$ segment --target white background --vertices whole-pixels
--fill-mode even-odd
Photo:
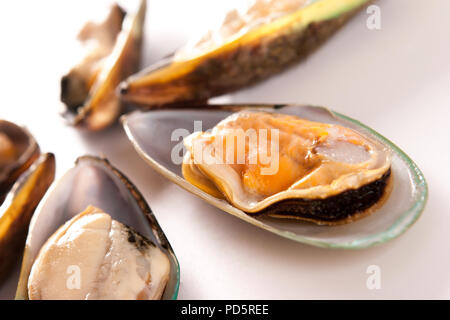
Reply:
[[[302,245],[268,233],[216,209],[164,179],[141,160],[126,139],[123,130],[119,125],[100,133],[82,133],[65,125],[59,116],[59,78],[73,58],[73,39],[83,20],[94,13],[93,1],[11,1],[2,3],[0,14],[0,116],[27,126],[37,138],[43,151],[55,152],[59,176],[71,167],[76,157],[87,153],[106,156],[135,182],[150,204],[172,245],[181,265],[181,284],[179,299],[197,299],[284,298],[288,299],[343,298],[450,298],[450,208],[449,204],[450,166],[450,0],[380,0],[382,28],[379,32],[366,29],[367,14],[363,11],[306,61],[258,85],[220,99],[229,102],[256,102],[271,103],[294,102],[324,105],[361,121],[388,137],[414,159],[426,176],[430,190],[429,200],[423,215],[413,227],[399,238],[381,246],[359,251],[327,250]],[[156,61],[182,45],[188,36],[206,29],[224,9],[237,1],[190,0],[186,1],[149,0],[143,60],[143,66]],[[381,290],[366,289],[367,267],[373,264],[381,267]],[[100,7],[100,1],[95,1],[95,8]]]

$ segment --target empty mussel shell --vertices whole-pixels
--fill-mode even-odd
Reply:
[[[236,10],[229,12],[220,28],[209,32],[199,39],[192,41],[171,56],[130,77],[120,85],[120,94],[125,101],[140,104],[147,108],[152,108],[167,104],[190,101],[202,101],[243,87],[270,76],[284,69],[308,55],[329,37],[369,0],[291,0],[263,1],[258,0],[244,13],[240,13]]]
[[[79,35],[79,40],[83,43],[88,42],[91,46],[89,51],[82,61],[69,71],[61,80],[61,100],[66,106],[63,116],[73,125],[85,127],[90,130],[99,130],[103,129],[115,121],[121,112],[123,106],[116,95],[115,91],[118,84],[129,75],[136,71],[139,66],[141,45],[146,9],[146,0],[139,0],[139,7],[128,14],[116,4],[112,6],[110,12],[102,23],[97,24],[90,22],[82,29]],[[93,41],[97,45],[92,49]]]
[[[162,299],[176,299],[178,292],[180,272],[177,259],[170,245],[150,208],[141,194],[131,182],[119,171],[110,164],[107,160],[91,156],[85,156],[77,159],[75,166],[71,169],[58,181],[53,185],[34,215],[28,233],[16,296],[17,299],[28,299],[27,284],[31,268],[40,250],[49,237],[65,223],[90,206],[100,208],[109,214],[111,218],[132,228],[153,243],[166,254],[170,262],[170,274]]]
[[[216,207],[258,227],[296,241],[321,247],[338,248],[362,248],[381,243],[400,235],[418,218],[424,207],[427,197],[427,186],[423,175],[411,159],[395,145],[378,133],[357,121],[340,114],[321,107],[294,105],[197,105],[191,109],[161,110],[146,112],[137,111],[122,117],[123,125],[128,136],[139,155],[153,168],[171,181]],[[269,214],[252,212],[233,204],[228,195],[225,200],[223,194],[217,193],[218,188],[209,182],[195,186],[183,177],[182,168],[183,159],[186,154],[182,154],[184,138],[195,131],[205,131],[214,127],[220,122],[237,111],[249,109],[284,115],[292,115],[306,120],[348,128],[378,145],[382,160],[379,178],[383,186],[389,186],[378,204],[371,208],[371,214],[349,224],[326,226],[289,219],[279,218],[296,211],[291,208],[275,208],[276,218]],[[326,216],[326,206],[318,206],[319,211],[307,220],[322,223],[318,217]],[[282,201],[269,203],[276,206]],[[375,190],[366,190],[369,195]],[[368,148],[371,154],[375,149]],[[315,192],[321,188],[310,189]],[[218,167],[216,174],[220,173]],[[331,187],[341,186],[336,184]],[[318,126],[314,130],[322,128]],[[362,198],[358,195],[358,201]]]

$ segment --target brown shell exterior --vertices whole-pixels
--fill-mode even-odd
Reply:
[[[0,282],[8,275],[11,269],[20,259],[20,256],[25,246],[25,240],[27,235],[29,223],[36,208],[54,179],[55,173],[55,158],[52,153],[42,154],[33,164],[20,178],[13,187],[6,202],[0,208],[0,216],[6,213],[13,214],[13,220],[5,234],[0,234]],[[33,182],[34,179],[35,183],[31,186],[27,185],[29,181]]]
[[[212,97],[227,93],[252,84],[280,72],[291,65],[304,59],[350,19],[359,9],[359,7],[336,18],[320,22],[309,24],[307,28],[299,32],[289,32],[267,36],[254,44],[241,46],[236,49],[205,60],[192,71],[185,75],[168,83],[154,84],[142,87],[130,85],[125,81],[121,86],[120,92],[124,100],[144,105],[148,108],[152,108],[167,104],[190,101],[202,101]],[[150,67],[148,72],[170,65],[171,61],[169,58],[166,63],[159,62],[155,67]],[[143,71],[141,77],[146,77]]]

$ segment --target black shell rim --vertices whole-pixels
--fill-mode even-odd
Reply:
[[[391,175],[391,167],[380,178],[357,189],[353,189],[345,191],[337,195],[324,199],[287,199],[273,204],[257,213],[246,213],[253,216],[269,216],[279,218],[289,218],[305,220],[322,224],[337,224],[344,223],[369,209],[380,201],[383,197],[388,186]]]

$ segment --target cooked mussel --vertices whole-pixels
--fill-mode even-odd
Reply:
[[[116,95],[115,90],[118,84],[129,75],[136,71],[139,66],[141,45],[146,8],[146,0],[139,0],[139,8],[133,12],[127,13],[117,4],[112,5],[108,14],[102,22],[98,23],[88,22],[80,32],[78,38],[86,47],[87,52],[84,58],[61,79],[61,100],[67,108],[63,114],[72,125],[83,126],[91,130],[100,130],[108,126],[118,117],[121,112],[122,105]]]
[[[41,249],[33,265],[28,282],[28,295],[31,300],[53,300],[57,299],[72,300],[80,300],[84,299],[95,300],[151,300],[160,299],[169,279],[170,265],[169,259],[157,246],[130,227],[115,220],[101,209],[90,206],[84,211],[71,219],[62,226],[49,238]],[[68,286],[67,269],[73,273]]]
[[[23,250],[26,234],[32,214],[54,178],[55,166],[54,156],[50,154],[40,155],[40,149],[35,139],[26,129],[6,120],[0,120],[0,238],[0,282],[3,286],[4,281],[10,273],[12,267],[20,261],[20,254]]]
[[[122,117],[123,126],[130,140],[138,153],[151,167],[167,178],[210,204],[255,226],[293,240],[322,247],[343,248],[361,248],[371,246],[396,237],[406,230],[418,218],[424,207],[427,197],[427,185],[421,172],[408,156],[384,137],[357,121],[322,107],[294,105],[194,105],[189,109],[137,111]],[[259,175],[257,160],[254,166],[248,166],[246,155],[264,154],[265,148],[257,145],[244,151],[244,161],[235,165],[209,163],[208,153],[220,155],[221,148],[227,150],[226,143],[218,148],[199,148],[207,152],[203,163],[194,153],[194,141],[207,144],[221,137],[227,137],[236,124],[257,128],[278,128],[280,137],[279,150],[279,174],[273,177]],[[251,137],[238,140],[239,135],[230,135],[238,146],[240,141],[252,141]],[[270,155],[272,151],[268,142],[266,155]]]
[[[34,162],[30,168],[26,170],[12,187],[0,209],[0,281],[4,280],[10,269],[20,260],[20,255],[23,250],[29,224],[34,211],[54,179],[55,169],[55,160],[53,154],[48,153],[42,155]]]
[[[258,0],[243,14],[235,10],[228,13],[222,25],[216,30],[208,32],[198,40],[192,41],[171,56],[130,77],[120,85],[120,94],[124,100],[151,108],[166,104],[191,101],[202,101],[237,89],[273,75],[309,54],[340,27],[369,0],[275,0],[270,1]]]
[[[39,157],[40,151],[39,147],[36,141],[29,131],[11,122],[4,120],[0,120],[0,203],[11,187],[22,173],[27,170],[35,160]]]
[[[153,298],[161,296],[162,299],[176,299],[179,283],[179,266],[172,249],[151,210],[140,193],[131,182],[105,159],[89,156],[85,156],[77,159],[75,167],[68,171],[59,181],[54,184],[34,215],[28,233],[16,297],[19,299],[51,297],[51,287],[44,287],[50,281],[64,285],[65,281],[52,278],[51,267],[57,268],[61,266],[46,266],[46,261],[58,250],[57,243],[68,241],[80,250],[68,251],[60,251],[61,256],[75,262],[86,261],[85,266],[92,260],[106,259],[100,248],[112,248],[99,238],[101,234],[114,244],[115,249],[120,248],[115,254],[133,256],[140,251],[140,261],[133,272],[139,273],[133,279],[134,273],[124,270],[134,265],[119,267],[117,275],[105,271],[112,263],[107,263],[86,268],[80,267],[86,280],[97,275],[94,271],[99,267],[102,272],[97,273],[102,279],[91,279],[90,283],[102,283],[102,287],[97,287],[87,295],[63,296],[67,298],[89,299],[114,298],[130,298],[129,294],[122,295],[123,287],[116,292],[104,291],[106,278],[120,276],[115,283],[123,282],[126,287],[134,287],[137,283],[142,286],[142,278],[145,283],[154,281],[156,291],[144,291],[138,298]],[[94,223],[95,233],[80,238],[80,226],[85,229],[90,223]],[[152,271],[147,275],[143,268],[157,262],[157,274]],[[80,244],[87,239],[91,243],[96,243],[96,249]],[[108,230],[119,232],[119,236],[107,236]],[[102,295],[101,292],[107,292],[109,296]],[[150,262],[144,258],[150,255]],[[151,251],[143,250],[144,246]],[[67,236],[74,241],[67,240]],[[34,271],[30,277],[33,266]],[[160,283],[164,284],[163,290]],[[81,218],[86,216],[88,220]],[[78,229],[74,228],[78,223]]]

